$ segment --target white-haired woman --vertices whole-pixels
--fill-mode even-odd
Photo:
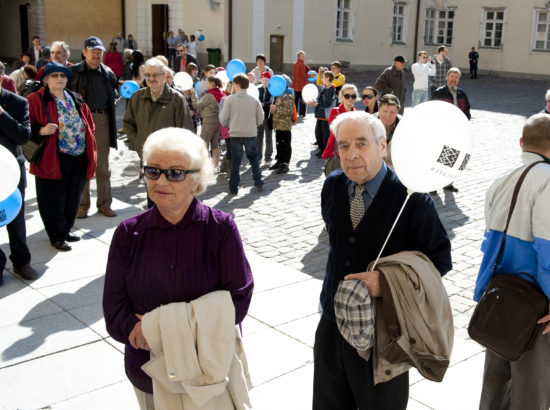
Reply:
[[[140,317],[160,306],[176,302],[189,302],[206,294],[218,290],[226,290],[230,292],[235,308],[235,323],[241,323],[247,312],[253,291],[253,279],[236,224],[230,215],[202,204],[195,196],[205,190],[208,180],[213,174],[213,167],[204,141],[190,131],[178,128],[166,128],[150,134],[143,148],[144,174],[149,195],[154,203],[153,207],[121,223],[114,234],[110,249],[105,279],[103,307],[107,330],[115,340],[126,344],[125,355],[126,373],[134,386],[139,400],[152,400],[152,379],[142,371],[141,366],[149,360],[148,344],[143,335]]]
[[[358,94],[357,87],[353,84],[344,84],[341,89],[338,98],[341,103],[337,106],[331,109],[329,116],[329,124],[331,124],[338,115],[346,112],[355,111],[354,105],[357,100]],[[322,158],[326,160],[325,167],[325,174],[326,176],[334,170],[341,168],[334,136],[331,130],[329,138],[324,151],[322,154]]]

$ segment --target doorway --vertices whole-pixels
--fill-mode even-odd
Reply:
[[[20,28],[21,48],[21,52],[25,51],[29,48],[30,44],[29,34],[28,13],[28,4],[24,4],[19,6],[19,12]]]
[[[161,54],[167,56],[167,45],[166,40],[168,28],[168,5],[164,4],[153,4],[152,7],[152,54],[157,55]]]
[[[269,63],[274,72],[283,72],[283,65],[284,43],[284,35],[270,35],[270,59]]]

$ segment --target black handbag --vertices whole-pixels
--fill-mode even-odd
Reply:
[[[468,333],[471,338],[500,356],[511,361],[517,360],[527,351],[532,349],[541,333],[545,324],[537,324],[537,320],[548,313],[548,299],[531,276],[526,273],[496,274],[497,267],[501,260],[503,252],[506,234],[521,185],[528,171],[537,164],[544,161],[537,161],[526,168],[520,177],[515,187],[505,229],[504,229],[498,254],[493,268],[492,277],[474,311],[468,326]],[[525,278],[526,277],[533,279],[532,281]]]
[[[22,148],[23,154],[27,160],[31,163],[38,164],[41,162],[44,152],[46,141],[46,136],[39,136],[43,138],[38,142],[32,139],[27,142],[21,146]],[[46,104],[41,94],[40,98],[45,111],[48,123],[51,123],[50,119]]]

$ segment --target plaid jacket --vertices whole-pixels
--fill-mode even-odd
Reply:
[[[446,85],[446,76],[448,71],[452,66],[451,60],[449,58],[445,57],[442,63],[437,62],[437,55],[433,55],[433,60],[436,67],[436,72],[435,76],[429,76],[429,85],[438,88]]]

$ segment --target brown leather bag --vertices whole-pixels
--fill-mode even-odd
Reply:
[[[537,164],[544,161],[538,161],[527,167],[520,177],[515,187],[505,229],[503,233],[499,251],[493,269],[493,275],[473,313],[468,328],[468,333],[471,338],[500,356],[511,361],[517,360],[527,351],[532,349],[541,333],[545,324],[537,324],[537,320],[548,313],[548,299],[540,289],[535,280],[528,273],[502,273],[496,274],[497,267],[501,261],[506,234],[521,185],[528,171]]]

